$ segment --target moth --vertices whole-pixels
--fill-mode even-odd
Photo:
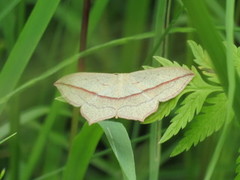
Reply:
[[[80,111],[83,117],[91,124],[104,120],[112,118],[122,118],[132,120],[144,121],[146,117],[155,112],[158,108],[160,102],[168,101],[178,95],[186,86],[190,82],[194,76],[193,72],[185,68],[179,67],[159,67],[161,68],[156,68],[128,73],[111,74],[109,73],[99,73],[83,72],[67,75],[58,80],[54,84],[58,89],[65,100],[70,104],[76,107],[80,107]]]

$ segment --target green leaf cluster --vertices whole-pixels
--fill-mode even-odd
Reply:
[[[174,113],[174,114],[170,124],[164,133],[159,143],[165,142],[178,133],[182,129],[187,128],[183,137],[173,151],[171,155],[174,156],[186,150],[204,140],[204,139],[220,129],[226,123],[230,123],[227,117],[228,103],[227,98],[221,86],[220,87],[218,76],[214,73],[214,69],[209,56],[206,51],[204,51],[202,47],[193,41],[189,41],[188,43],[192,51],[195,58],[194,61],[197,66],[197,70],[193,65],[191,68],[195,75],[193,79],[183,92],[181,93],[175,98],[167,102],[160,104],[159,111],[155,113],[146,120],[147,123],[162,119],[164,117],[169,115],[171,111],[177,106],[179,101],[182,101]],[[159,57],[155,57],[156,61],[163,66],[181,66],[175,62],[174,63],[166,59]],[[239,74],[240,60],[240,49],[235,47],[234,48],[234,58],[235,66]],[[231,110],[230,114],[233,118],[233,113]]]

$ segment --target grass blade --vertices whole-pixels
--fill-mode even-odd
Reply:
[[[17,134],[18,133],[14,133],[12,134],[0,141],[0,144],[4,143],[6,141]]]
[[[106,136],[117,159],[123,172],[125,178],[129,180],[136,180],[135,164],[134,159],[131,143],[129,137],[125,128],[122,124],[118,122],[107,121],[106,121],[99,122],[100,125],[104,131]]]

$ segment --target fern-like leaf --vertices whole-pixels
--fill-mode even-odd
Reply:
[[[173,151],[171,155],[172,156],[174,156],[184,151],[185,150],[189,150],[189,149],[192,145],[196,146],[195,145],[202,141],[207,137],[211,135],[214,132],[218,130],[223,126],[226,121],[228,105],[227,102],[227,98],[224,93],[220,93],[216,96],[208,99],[207,102],[211,105],[205,106],[204,106],[201,112],[203,112],[202,113],[198,115],[190,125],[189,130],[185,133],[185,137],[181,140]]]
[[[160,65],[165,66],[180,67],[182,66],[175,61],[173,61],[173,62],[165,58],[157,56],[154,56],[154,58],[159,64]]]
[[[180,97],[181,97],[183,92],[176,97],[166,102],[160,103],[159,107],[157,111],[151,115],[147,117],[143,123],[144,124],[146,124],[154,122],[158,120],[160,120],[169,115],[172,110],[176,107],[177,103],[178,102]]]
[[[193,80],[188,87],[188,89],[191,89],[192,93],[187,96],[183,101],[180,108],[176,111],[176,115],[174,117],[171,121],[171,124],[167,129],[160,141],[160,143],[162,143],[166,141],[176,134],[182,129],[192,120],[194,116],[200,112],[205,101],[208,95],[215,91],[215,86],[212,86],[208,84],[203,81],[200,75],[194,67],[192,69],[195,75],[194,79]]]
[[[210,81],[214,82],[219,84],[219,81],[217,75],[213,72],[214,67],[211,62],[210,58],[207,52],[199,45],[195,42],[190,40],[188,43],[193,53],[194,57],[195,57],[194,62],[198,64],[198,68],[203,72],[203,74],[207,76]]]

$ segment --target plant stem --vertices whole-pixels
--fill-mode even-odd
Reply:
[[[80,40],[80,47],[79,52],[81,52],[85,50],[87,46],[87,35],[88,29],[89,17],[91,5],[91,1],[89,0],[84,0],[83,8],[82,21],[81,25]],[[83,70],[84,68],[84,58],[82,57],[83,58],[79,58],[78,67],[79,71]]]
[[[79,52],[86,50],[87,44],[87,39],[88,25],[89,19],[90,7],[91,1],[89,0],[84,0],[83,8],[82,21],[81,25],[80,40],[80,45]],[[77,133],[78,125],[78,116],[79,108],[74,108],[73,113],[73,115],[71,125],[71,142]],[[79,57],[78,62],[78,69],[79,71],[83,71],[85,66],[84,63],[84,57]]]
[[[161,122],[157,121],[151,124],[150,133],[150,161],[149,180],[158,180],[159,173],[160,157],[161,146],[158,142],[160,141],[161,131]]]

